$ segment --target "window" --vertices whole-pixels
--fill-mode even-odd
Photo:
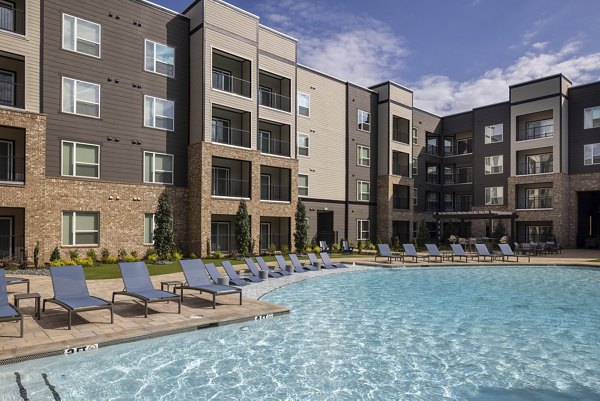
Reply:
[[[369,201],[370,199],[370,182],[366,181],[357,181],[357,200],[360,201]]]
[[[413,206],[417,206],[418,204],[418,188],[413,188]]]
[[[368,132],[370,132],[370,113],[367,112],[362,110],[358,110],[358,117],[357,115],[358,121],[358,130]]]
[[[310,116],[310,96],[306,94],[298,92],[297,95],[298,111],[298,115],[300,115],[308,117]]]
[[[525,209],[547,209],[552,208],[553,192],[553,188],[526,188]]]
[[[439,165],[427,165],[426,168],[426,182],[430,183],[439,184]]]
[[[229,250],[230,230],[230,226],[229,222],[211,222],[211,252],[222,251],[228,252]]]
[[[596,144],[588,144],[584,145],[584,165],[600,164],[600,143]]]
[[[62,80],[62,112],[98,118],[100,117],[100,85],[74,79],[63,77]]]
[[[439,154],[438,147],[438,137],[436,136],[427,136],[426,139],[426,153],[435,155]]]
[[[426,211],[431,212],[435,212],[439,211],[439,193],[435,192],[426,192]]]
[[[452,137],[444,137],[444,154],[447,155],[453,155],[454,153],[454,138]]]
[[[101,25],[66,14],[63,14],[62,48],[64,49],[84,54],[100,58]]]
[[[485,190],[485,205],[498,205],[503,204],[503,187],[486,187]]]
[[[418,175],[418,159],[417,157],[413,157],[412,160],[412,174],[413,176]]]
[[[305,134],[300,134],[299,132],[298,137],[298,155],[303,156],[309,156],[309,135]]]
[[[413,145],[419,144],[418,143],[418,131],[417,127],[413,127],[412,130],[412,137]]]
[[[301,196],[309,196],[309,192],[308,175],[304,175],[300,174],[298,178],[298,195]]]
[[[99,214],[96,212],[62,212],[62,245],[68,246],[69,245],[98,245],[99,241]]]
[[[584,109],[584,129],[595,128],[600,127],[600,106]]]
[[[172,101],[149,96],[144,96],[144,126],[153,128],[164,129],[171,131],[174,131],[174,102]]]
[[[144,244],[153,244],[154,242],[153,234],[155,229],[154,214],[152,213],[147,213],[145,214],[144,215]]]
[[[213,66],[212,79],[212,88],[224,91],[231,92],[232,90],[233,76],[232,78],[231,72],[214,67]]]
[[[467,154],[471,154],[472,152],[472,138],[464,138],[462,139],[456,139],[455,144],[455,151],[457,155]]]
[[[144,152],[144,182],[149,183],[173,184],[173,155],[150,152]]]
[[[370,236],[370,221],[368,220],[357,220],[357,240],[368,240]]]
[[[62,141],[62,170],[61,175],[65,176],[95,178],[100,178],[99,173],[100,147],[97,145],[81,143],[66,141]]]
[[[170,77],[174,77],[175,53],[175,49],[171,47],[158,43],[149,40],[145,40],[145,70]]]
[[[446,192],[443,196],[443,210],[446,211],[454,211],[454,203],[453,194],[447,193]]]
[[[527,237],[526,238],[526,242],[545,242],[553,238],[552,230],[552,226],[531,226],[527,225],[526,228]]]
[[[553,153],[545,153],[547,154],[527,155],[526,157],[526,161],[525,165],[526,169],[526,174],[534,174],[549,173],[553,172]]]
[[[498,156],[493,156],[485,157],[485,173],[486,175],[495,174],[499,174],[503,173],[503,155],[496,155]]]
[[[212,166],[212,196],[231,196],[231,188],[230,169],[228,168]]]
[[[495,143],[502,142],[503,140],[503,124],[495,124],[497,125],[487,126],[485,128],[485,144]]]
[[[357,165],[360,166],[370,167],[370,147],[359,145],[357,145]]]
[[[521,135],[519,139],[521,140],[542,138],[549,137],[553,136],[554,123],[553,119],[544,119],[546,120],[530,121],[525,123],[525,135]]]
[[[393,184],[392,205],[393,209],[410,209],[409,205],[410,200],[409,195],[410,187],[406,185]]]
[[[16,78],[14,72],[4,70],[0,70],[0,105],[14,107],[16,104]],[[0,13],[0,23],[2,16]],[[0,10],[2,8],[0,5]]]
[[[14,2],[5,0],[0,0],[0,30],[3,30],[25,34],[19,30],[15,29],[16,22],[17,16]]]

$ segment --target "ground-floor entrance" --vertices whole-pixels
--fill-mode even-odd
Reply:
[[[577,248],[600,248],[600,191],[577,192],[578,210],[577,241]]]

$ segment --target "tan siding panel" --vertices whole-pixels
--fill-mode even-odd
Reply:
[[[555,78],[516,87],[510,89],[511,97],[511,102],[517,102],[549,95],[559,93],[562,87],[560,81],[559,83],[560,77]]]
[[[185,15],[190,18],[190,31],[192,31],[202,24],[204,20],[204,2],[202,1],[196,4],[193,8],[188,11]]]
[[[208,23],[254,41],[257,41],[258,19],[220,2],[212,0],[206,0],[205,2],[206,10],[205,21]]]
[[[411,107],[413,106],[413,97],[411,92],[407,90],[403,89],[391,84],[390,87],[390,99],[392,100]]]
[[[259,27],[259,49],[278,55],[277,56],[285,58],[291,61],[296,61],[296,41],[278,34],[262,27]]]
[[[190,144],[196,143],[201,141],[203,132],[202,119],[202,114],[204,99],[205,87],[203,87],[203,38],[204,30],[202,29],[194,34],[190,39]]]

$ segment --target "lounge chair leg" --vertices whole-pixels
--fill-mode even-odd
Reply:
[[[72,322],[72,313],[69,309],[68,314],[68,330],[71,330]]]
[[[23,336],[24,329],[24,325],[23,321],[24,321],[23,317],[21,315],[20,324],[20,338],[24,337]]]
[[[145,301],[145,318],[149,317],[148,316],[148,303],[149,302]]]
[[[213,294],[213,309],[216,309],[216,294]]]
[[[109,323],[113,324],[114,322],[113,314],[113,310],[112,305],[110,308],[111,322]]]
[[[182,313],[181,312],[181,301],[182,303],[181,299],[179,299],[178,304],[178,314]]]
[[[242,305],[242,293],[240,292],[239,296],[240,294],[240,305]]]
[[[43,300],[42,311],[45,312],[46,300],[46,299]]]

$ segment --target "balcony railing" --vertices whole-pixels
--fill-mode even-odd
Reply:
[[[290,187],[286,186],[271,184],[272,185],[261,184],[261,193],[260,200],[275,201],[290,202]]]
[[[230,145],[243,147],[250,148],[250,131],[243,130],[227,127],[222,126],[213,121],[212,128],[212,142],[221,143]]]
[[[463,184],[472,183],[472,179],[473,175],[472,173],[472,169],[467,169],[469,170],[457,172],[452,174],[444,174],[444,184]]]
[[[258,94],[258,99],[260,105],[288,112],[292,111],[291,110],[291,101],[290,97],[285,96],[265,90],[259,89]]]
[[[547,173],[553,173],[553,161],[546,161],[544,162],[533,162],[523,163],[518,165],[518,175],[529,175]]]
[[[405,210],[410,208],[409,203],[409,198],[405,197],[393,197],[392,200],[393,209],[405,209]]]
[[[524,129],[520,130],[517,139],[519,141],[524,140],[528,140],[542,138],[552,137],[553,135],[554,125],[552,124],[541,126],[535,127],[531,127]]]
[[[429,212],[435,212],[439,211],[439,201],[426,201],[426,211]]]
[[[409,134],[410,133],[399,130],[393,130],[392,135],[392,139],[395,141],[408,144],[409,142]]]
[[[23,97],[24,89],[24,85],[22,84],[12,82],[0,81],[0,106],[4,106],[22,108],[24,107]]]
[[[270,138],[259,134],[258,139],[258,143],[259,149],[263,154],[267,154],[283,156],[288,157],[290,156],[290,142],[277,139]]]
[[[19,262],[24,260],[24,236],[10,235],[0,235],[0,259],[12,259]]]
[[[0,182],[21,183],[25,182],[25,159],[12,157],[0,156]]]
[[[3,30],[16,33],[23,35],[25,34],[25,11],[17,10],[11,7],[8,7],[0,3],[0,30]]]
[[[456,212],[462,212],[471,211],[472,206],[472,202],[470,201],[457,201],[456,203],[455,201],[455,206],[454,208]]]
[[[553,206],[553,198],[550,196],[545,196],[543,197],[520,197],[517,204],[517,208],[522,209],[551,209]]]
[[[222,72],[213,70],[212,77],[212,88],[215,89],[232,93],[246,97],[251,97],[251,82],[230,75]]]
[[[455,153],[454,146],[444,146],[444,155],[454,155]]]
[[[429,154],[435,155],[439,155],[439,148],[437,145],[433,145],[427,144],[426,147],[426,153]]]
[[[426,176],[426,182],[428,183],[439,184],[440,182],[439,178],[440,178],[439,174],[427,173]]]
[[[410,176],[409,175],[409,166],[401,165],[393,165],[392,168],[392,174],[395,175],[406,177]]]
[[[250,185],[249,181],[245,180],[225,179],[217,179],[213,178],[212,187],[212,196],[234,197],[239,198],[250,198]]]

